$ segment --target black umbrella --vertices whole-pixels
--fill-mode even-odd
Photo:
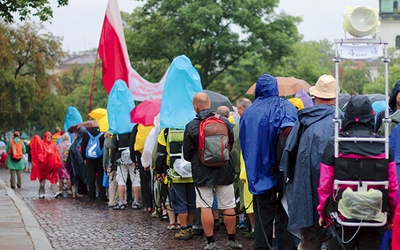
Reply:
[[[232,111],[234,111],[233,107],[228,97],[216,92],[208,90],[203,90],[203,92],[207,94],[209,97],[211,101],[211,109],[215,111],[216,111],[219,106],[226,106]]]
[[[350,94],[339,94],[339,108],[343,111],[344,111],[351,96]],[[365,96],[367,96],[371,102],[371,104],[372,104],[377,101],[386,101],[385,96],[384,94],[365,94]]]

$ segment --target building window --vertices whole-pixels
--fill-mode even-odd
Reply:
[[[400,35],[396,36],[396,40],[395,47],[396,49],[400,49],[400,36],[398,36]]]

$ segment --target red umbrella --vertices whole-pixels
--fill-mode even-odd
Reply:
[[[132,110],[130,114],[131,120],[132,123],[141,124],[145,126],[153,125],[154,123],[154,118],[160,111],[161,99],[153,99],[149,100],[146,100],[139,104]]]

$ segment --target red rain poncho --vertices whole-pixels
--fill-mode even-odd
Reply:
[[[49,180],[51,184],[57,184],[58,178],[58,171],[62,165],[61,157],[56,145],[52,140],[48,141],[46,140],[46,136],[52,136],[52,134],[48,131],[44,133],[43,140],[37,135],[34,136],[30,143],[33,169],[29,178],[33,181],[37,179],[40,182],[45,179]]]

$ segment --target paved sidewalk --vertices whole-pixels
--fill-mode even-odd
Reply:
[[[4,250],[8,249],[17,250],[30,250],[34,249],[41,250],[48,250],[53,249],[45,234],[40,227],[38,222],[23,201],[15,194],[14,190],[7,186],[5,182],[0,178],[0,249]]]

